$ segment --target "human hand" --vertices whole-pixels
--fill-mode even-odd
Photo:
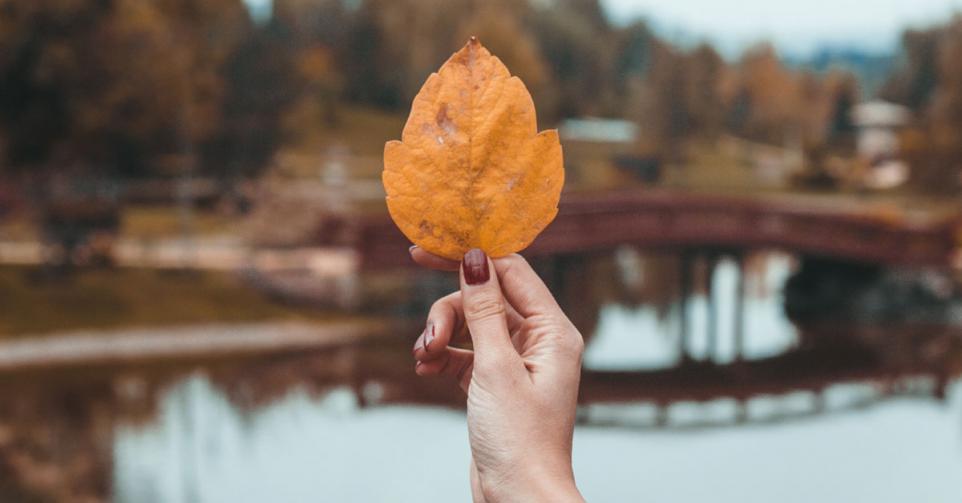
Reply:
[[[467,395],[467,417],[472,457],[472,491],[477,502],[583,501],[575,485],[571,464],[572,439],[583,349],[583,338],[561,310],[542,281],[523,258],[516,254],[491,260],[479,249],[469,251],[460,264],[431,255],[417,247],[411,249],[412,258],[423,266],[444,270],[460,270],[461,289],[437,301],[430,310],[425,330],[415,343],[416,373],[422,376],[445,376],[455,379]],[[465,327],[473,344],[473,351],[449,346],[462,334]]]

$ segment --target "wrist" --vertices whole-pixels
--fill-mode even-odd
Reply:
[[[528,469],[519,471],[509,478],[498,481],[481,481],[485,500],[490,503],[505,503],[520,502],[583,503],[584,499],[578,491],[570,465],[558,470],[551,470],[541,467],[529,466]]]
[[[527,501],[561,503],[581,503],[585,502],[576,486],[573,476],[557,477],[537,479],[530,484],[528,494],[530,498],[523,498],[523,501]]]

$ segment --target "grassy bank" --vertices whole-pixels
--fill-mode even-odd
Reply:
[[[157,326],[192,323],[235,322],[294,319],[323,321],[331,319],[334,315],[288,307],[271,301],[230,274],[215,272],[176,273],[150,270],[130,269],[81,271],[67,278],[42,280],[32,268],[0,266],[0,337],[78,329],[103,329],[139,326]]]

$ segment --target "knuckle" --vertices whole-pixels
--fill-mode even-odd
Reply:
[[[431,306],[429,313],[429,319],[442,320],[450,320],[454,323],[458,323],[459,311],[461,303],[460,292],[456,292],[445,296],[435,301]]]
[[[551,340],[553,345],[560,353],[580,358],[583,354],[585,345],[582,335],[571,323],[566,320],[561,320],[554,318],[550,318],[546,320],[535,320],[535,326],[531,329],[533,333],[540,332],[544,338]]]
[[[479,381],[494,389],[504,389],[509,386],[513,381],[515,372],[513,366],[506,365],[501,358],[476,357],[474,361],[471,375],[473,380],[472,382]]]
[[[527,265],[527,260],[523,257],[516,253],[514,253],[503,257],[498,259],[502,261],[510,267],[514,267]]]
[[[429,309],[430,314],[438,314],[444,312],[447,303],[446,298],[442,298],[435,301],[431,306],[430,311]]]
[[[585,342],[577,328],[565,319],[551,316],[535,316],[525,320],[522,328],[537,339],[542,339],[550,342],[552,348],[560,354],[578,359],[584,354]]]
[[[484,294],[478,296],[470,301],[465,303],[464,308],[465,318],[469,321],[483,320],[505,315],[505,310],[503,300],[495,295],[488,295]]]
[[[585,346],[583,338],[579,332],[575,331],[572,334],[565,338],[565,346],[569,351],[578,355],[582,355],[584,351]]]
[[[503,265],[503,274],[510,275],[512,271],[515,271],[519,269],[530,268],[530,266],[525,258],[518,254],[513,254],[494,260],[500,261]]]
[[[573,342],[571,344],[571,351],[577,355],[579,359],[585,354],[585,343],[584,338],[583,340],[580,335],[574,338]]]
[[[580,357],[584,351],[584,341],[580,334],[576,331],[564,331],[558,338],[557,343],[560,350],[569,355]]]
[[[469,359],[465,359],[458,367],[454,377],[459,381],[463,380],[464,378],[472,372],[473,366],[473,362]]]
[[[498,372],[501,366],[499,361],[492,358],[476,357],[473,365],[475,373],[479,376],[483,376],[487,379],[497,379],[500,374]]]
[[[442,309],[448,306],[454,305],[460,302],[460,292],[455,292],[444,296],[435,301],[432,305],[431,310],[437,310]]]

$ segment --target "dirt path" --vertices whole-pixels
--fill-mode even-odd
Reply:
[[[219,324],[112,331],[68,332],[0,342],[0,373],[37,368],[50,368],[96,364],[137,363],[142,361],[171,360],[250,355],[331,348],[357,343],[363,340],[386,335],[390,329],[386,322],[345,321],[319,325],[291,322],[280,322],[237,324]]]
[[[278,250],[252,248],[234,239],[199,239],[188,241],[169,239],[149,241],[132,239],[119,239],[115,245],[113,256],[117,266],[166,269],[181,268],[212,270],[235,270],[252,267],[266,272],[289,269],[306,270],[317,276],[340,276],[353,274],[358,266],[355,254],[351,249],[309,247]],[[45,253],[42,243],[34,241],[0,241],[0,264],[21,265],[35,265],[43,262]]]

